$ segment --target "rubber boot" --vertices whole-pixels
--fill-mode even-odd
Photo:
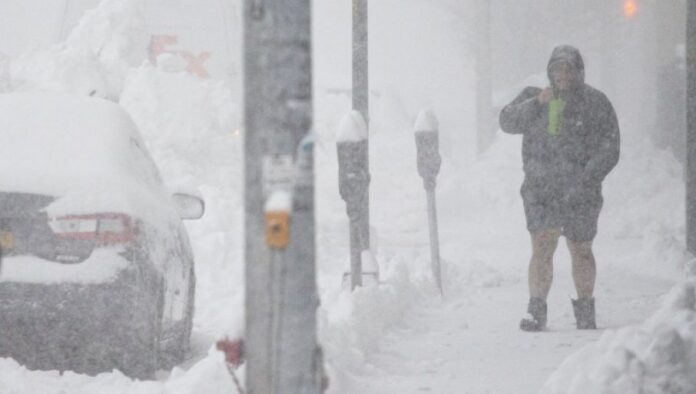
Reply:
[[[595,302],[594,298],[580,298],[576,300],[571,300],[572,302],[577,324],[577,329],[596,329],[595,314]]]
[[[532,332],[541,331],[546,327],[547,317],[547,303],[543,299],[537,298],[530,298],[529,304],[527,310],[529,314],[527,317],[522,319],[520,323],[520,329],[524,331],[528,331]]]

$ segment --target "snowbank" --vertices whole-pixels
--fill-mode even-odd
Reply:
[[[684,394],[696,392],[696,375],[693,373],[696,367],[696,280],[690,280],[674,287],[666,297],[662,306],[656,313],[639,326],[606,331],[597,343],[590,345],[568,358],[549,379],[540,394],[573,394],[577,393],[628,394]]]
[[[227,370],[223,354],[215,349],[211,349],[206,357],[185,373],[176,368],[166,382],[134,380],[117,371],[100,374],[94,377],[85,375],[77,374],[67,371],[61,374],[57,371],[30,371],[11,359],[0,359],[0,392],[18,394],[33,394],[37,393],[48,394],[83,393],[118,394],[186,394],[195,393],[218,394],[227,394],[236,392],[236,388]]]
[[[79,24],[72,32],[65,42],[46,49],[42,49],[19,56],[11,62],[12,89],[17,90],[44,90],[68,92],[86,95],[117,99],[123,87],[123,81],[129,68],[143,60],[144,54],[142,50],[144,46],[143,13],[143,2],[135,0],[103,0],[97,8],[86,12]]]
[[[648,275],[670,279],[679,278],[682,274],[688,257],[685,252],[685,193],[683,167],[670,152],[656,148],[646,140],[631,140],[630,135],[624,140],[620,161],[616,168],[607,178],[604,184],[605,203],[599,225],[599,237],[611,237],[618,241],[626,239],[642,239],[640,254],[643,258],[625,268]]]
[[[368,357],[378,350],[380,339],[401,320],[404,313],[430,289],[431,296],[433,291],[428,279],[413,283],[418,280],[410,275],[404,262],[396,262],[383,274],[386,279],[378,286],[367,286],[354,292],[339,290],[322,296],[322,307],[318,311],[319,332],[331,381],[330,392],[339,393],[351,392],[351,376],[363,374]]]

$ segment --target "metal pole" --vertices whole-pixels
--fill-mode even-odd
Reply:
[[[369,130],[370,119],[369,114],[369,83],[368,50],[368,0],[353,0],[352,27],[352,99],[353,109],[361,114]],[[359,251],[351,251],[351,255],[357,254],[359,260],[361,252],[370,248],[370,233],[369,186],[364,192],[363,201],[358,214],[359,238]],[[369,142],[361,159],[366,165],[369,173]],[[353,277],[362,275],[362,270],[358,273],[352,273]],[[355,266],[361,267],[362,263]]]
[[[687,9],[687,54],[687,138],[686,183],[686,204],[687,250],[694,256],[696,256],[696,0],[688,0]]]
[[[350,238],[349,242],[350,250],[350,286],[351,290],[355,290],[356,287],[362,286],[362,257],[361,255],[362,245],[360,233],[361,227],[360,228],[361,222],[359,219],[354,219],[349,213]]]
[[[352,29],[352,60],[353,64],[352,83],[352,97],[353,109],[359,112],[369,126],[369,93],[368,50],[368,8],[367,0],[353,0]]]
[[[435,188],[426,189],[428,210],[428,217],[431,252],[431,262],[433,275],[437,285],[442,295],[443,290],[441,276],[441,268],[439,246],[439,238],[435,192]]]
[[[310,0],[288,0],[282,1],[248,0],[244,4],[245,200],[246,329],[245,345],[247,358],[246,387],[249,394],[307,393],[315,394],[321,392],[322,362],[316,336],[316,310],[318,303],[315,274],[315,256],[313,182],[313,143],[306,136],[311,127],[312,111],[310,19]],[[286,206],[274,208],[272,201],[277,196],[288,196]]]
[[[493,142],[495,135],[495,130],[493,126],[494,117],[492,107],[492,78],[491,74],[492,66],[491,61],[490,14],[490,0],[476,0],[477,15],[476,24],[477,37],[476,44],[476,79],[477,143],[477,150],[478,154],[484,153]]]

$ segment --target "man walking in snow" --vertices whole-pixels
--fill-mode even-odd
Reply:
[[[528,87],[500,112],[500,124],[503,132],[523,135],[522,155],[525,177],[521,190],[528,229],[532,239],[532,254],[528,274],[530,297],[528,307],[529,316],[521,321],[520,328],[526,331],[539,331],[545,329],[547,318],[547,299],[553,276],[553,257],[560,235],[565,236],[571,256],[573,277],[578,298],[572,302],[578,329],[595,329],[595,301],[593,295],[596,273],[595,259],[592,250],[592,242],[597,232],[597,223],[603,200],[601,191],[602,181],[618,162],[620,145],[619,127],[612,104],[604,94],[584,82],[584,63],[579,51],[572,46],[559,46],[553,50],[547,69],[550,85],[544,89]]]

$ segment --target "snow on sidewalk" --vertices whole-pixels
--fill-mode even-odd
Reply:
[[[657,309],[661,298],[678,280],[685,257],[682,251],[683,228],[680,224],[683,190],[677,164],[669,156],[646,145],[630,141],[624,151],[621,164],[605,184],[605,207],[595,248],[599,269],[596,290],[598,331],[576,331],[570,300],[576,296],[570,272],[570,259],[563,238],[556,253],[554,285],[549,298],[549,330],[542,333],[525,333],[518,329],[519,319],[523,316],[528,296],[526,274],[530,246],[518,193],[521,178],[518,141],[501,140],[489,155],[460,177],[445,178],[440,193],[444,266],[445,298],[442,302],[431,283],[420,283],[419,297],[411,300],[410,307],[400,306],[401,318],[391,320],[381,333],[372,333],[371,349],[362,349],[362,368],[334,360],[334,373],[341,378],[331,392],[352,393],[536,393],[567,357],[599,339],[602,333],[641,323]],[[427,282],[427,244],[415,242],[410,249],[414,260],[407,264],[414,282]],[[380,244],[382,249],[403,256],[405,246],[393,233],[391,239]]]
[[[599,331],[575,331],[570,299],[573,289],[570,278],[569,259],[563,252],[556,260],[556,281],[549,300],[550,315],[549,330],[542,333],[524,333],[517,328],[526,306],[527,281],[513,281],[489,282],[478,283],[466,280],[467,276],[494,277],[493,269],[480,262],[472,275],[454,275],[454,279],[463,279],[454,284],[450,275],[448,285],[450,292],[443,303],[434,297],[424,300],[408,312],[403,320],[381,341],[378,352],[367,359],[367,371],[348,392],[373,393],[536,393],[549,376],[565,358],[583,346],[597,340],[605,328],[609,329],[639,322],[653,311],[660,297],[672,283],[640,275],[627,275],[611,266],[601,271],[597,292]],[[599,250],[598,255],[610,255],[605,251]]]

